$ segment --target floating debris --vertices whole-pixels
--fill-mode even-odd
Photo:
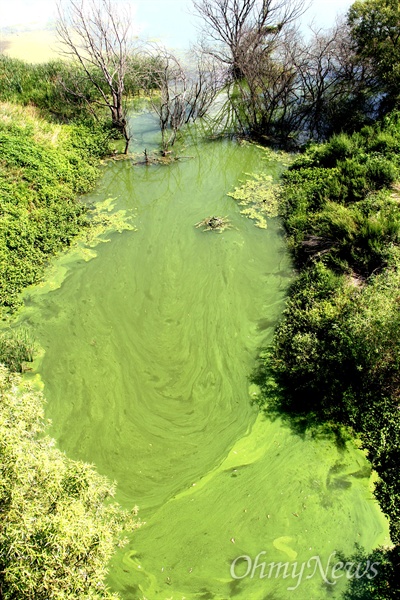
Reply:
[[[203,231],[216,230],[221,232],[224,230],[231,228],[230,222],[226,217],[214,216],[210,216],[195,224],[195,227],[198,228],[203,227]]]
[[[140,160],[141,154],[131,154],[127,157],[131,160],[133,166],[140,165],[168,165],[175,162],[183,160],[187,160],[195,158],[194,156],[179,156],[173,155],[172,151],[160,151],[160,153],[155,153],[149,154],[146,148],[143,153],[143,159]]]

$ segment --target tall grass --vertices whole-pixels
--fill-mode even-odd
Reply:
[[[11,372],[23,372],[26,368],[25,363],[33,361],[35,350],[35,345],[34,341],[27,330],[23,329],[17,330],[10,329],[0,334],[0,363],[4,364]]]

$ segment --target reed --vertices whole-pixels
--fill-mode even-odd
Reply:
[[[36,346],[34,341],[27,330],[23,329],[17,330],[10,329],[0,334],[0,363],[4,364],[11,371],[21,373],[27,370],[26,363],[32,362],[34,355]]]

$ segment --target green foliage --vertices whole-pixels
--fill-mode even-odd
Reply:
[[[79,64],[60,60],[37,64],[30,64],[23,61],[0,54],[0,101],[11,102],[26,106],[33,105],[40,109],[43,116],[62,122],[77,121],[92,125],[100,121],[105,122],[109,116],[105,108],[101,108],[102,99],[99,89],[103,90],[106,95],[109,91],[105,83],[103,74],[96,67],[92,68],[92,76],[99,86],[97,90],[89,81]],[[142,73],[149,69],[155,59],[137,56],[129,58],[127,69],[127,74],[124,81],[126,96],[132,96],[138,94],[140,90]],[[150,87],[155,84],[149,82]]]
[[[343,595],[343,600],[365,600],[369,599],[386,600],[392,600],[398,596],[395,595],[398,584],[397,582],[400,565],[400,553],[398,548],[387,550],[379,548],[367,555],[362,548],[357,548],[356,552],[351,556],[343,556],[339,557],[342,562],[351,562],[355,565],[359,564],[371,567],[373,564],[376,571],[375,577],[353,577],[350,581],[349,587]],[[374,570],[369,572],[374,576]],[[363,574],[363,569],[360,569],[360,573]]]
[[[108,592],[104,583],[108,563],[123,529],[136,527],[136,508],[131,516],[110,500],[114,493],[114,488],[105,478],[97,474],[92,466],[69,459],[54,446],[54,441],[44,435],[43,399],[40,393],[0,366],[0,581],[1,595],[4,600],[39,600],[77,598],[88,599],[117,598]]]
[[[324,411],[324,416],[329,420],[339,408],[336,404],[332,413],[330,405],[331,396],[340,397],[343,382],[343,372],[334,370],[333,365],[337,359],[336,354],[338,343],[338,328],[343,319],[343,312],[351,297],[347,291],[344,277],[336,275],[319,262],[313,267],[304,271],[292,286],[284,317],[276,332],[274,354],[272,365],[278,379],[285,378],[286,406],[292,410]],[[301,405],[297,406],[297,397],[302,397]],[[327,386],[330,394],[326,394]]]
[[[293,418],[294,425],[320,424],[348,427],[360,437],[373,467],[379,474],[375,494],[384,513],[389,517],[391,537],[396,546],[392,551],[376,550],[384,566],[376,579],[353,582],[346,597],[382,599],[396,597],[400,592],[395,574],[399,566],[398,549],[400,542],[400,481],[398,475],[400,455],[399,393],[400,385],[400,201],[398,184],[400,131],[398,114],[392,113],[380,126],[366,127],[351,136],[340,135],[320,146],[313,145],[295,161],[283,177],[280,209],[300,275],[292,285],[283,319],[276,331],[273,347],[265,351],[261,359],[263,366],[259,378],[267,399],[275,397],[275,403],[269,400],[270,410],[278,407]]]
[[[357,52],[360,57],[369,61],[373,66],[375,76],[379,81],[379,86],[382,93],[386,95],[386,110],[394,108],[398,104],[399,96],[400,72],[400,10],[398,0],[357,0],[351,7],[348,14],[348,20],[350,25],[352,37],[357,46]]]
[[[338,161],[342,161],[350,158],[357,154],[358,148],[356,136],[351,137],[345,134],[334,135],[325,145],[314,147],[314,150],[319,150],[319,155],[318,157],[320,165],[326,167],[333,167],[337,165]]]
[[[299,265],[304,265],[312,259],[322,259],[326,265],[338,270],[353,271],[365,277],[388,264],[392,251],[392,245],[399,242],[400,222],[397,199],[393,199],[389,190],[399,175],[399,161],[396,148],[400,141],[400,131],[396,124],[397,117],[393,116],[385,125],[366,128],[359,134],[334,136],[327,144],[310,147],[303,156],[296,160],[284,175],[280,209],[289,235],[289,244]]]
[[[0,363],[3,364],[13,372],[23,372],[26,362],[32,362],[35,349],[35,345],[28,332],[24,330],[10,330],[0,334]]]
[[[85,193],[93,187],[97,177],[96,163],[100,154],[104,153],[104,141],[97,131],[82,125],[56,125],[40,120],[33,109],[19,109],[7,104],[1,104],[0,110],[0,313],[15,310],[19,303],[18,296],[23,287],[38,281],[49,258],[70,244],[74,238],[88,223],[85,207],[77,200],[77,195]]]
[[[78,67],[73,67],[62,61],[53,61],[48,63],[32,64],[0,54],[0,101],[11,102],[26,106],[33,105],[40,109],[44,115],[63,121],[74,119],[93,121],[93,117],[88,110],[88,104],[96,99],[89,85],[84,91],[84,96],[79,98],[66,90],[73,88],[76,80],[82,81],[82,75]],[[64,80],[64,87],[59,81]]]

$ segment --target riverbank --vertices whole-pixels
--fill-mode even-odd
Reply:
[[[400,272],[399,154],[400,140],[399,115],[394,113],[381,124],[363,128],[358,134],[334,136],[327,144],[311,146],[284,174],[280,210],[288,236],[288,240],[299,274],[290,289],[286,310],[276,332],[273,345],[263,356],[261,377],[267,403],[266,412],[284,412],[295,430],[306,430],[326,426],[341,439],[344,427],[361,440],[372,466],[379,476],[374,493],[390,522],[391,537],[394,547],[389,550],[378,550],[371,556],[383,565],[374,581],[362,580],[353,582],[347,597],[393,598],[399,591],[396,575],[399,567],[400,517],[399,507],[400,485],[398,474],[400,435],[398,396],[400,380],[400,323],[398,307]]]
[[[104,151],[104,137],[82,124],[55,124],[41,118],[34,107],[20,107],[3,101],[0,105],[0,136],[1,152],[0,175],[1,188],[0,245],[0,259],[2,266],[0,273],[0,314],[2,318],[16,310],[20,303],[19,295],[23,288],[39,281],[48,259],[70,245],[73,239],[89,224],[86,207],[79,201],[78,196],[92,190],[98,176],[99,157]]]
[[[46,435],[48,424],[44,418],[44,397],[37,387],[21,379],[15,372],[26,369],[36,353],[34,334],[11,328],[0,334],[0,385],[1,475],[0,594],[3,599],[63,597],[111,598],[104,582],[107,564],[124,530],[137,528],[136,511],[130,514],[111,501],[116,489],[90,465],[71,459],[54,447],[55,442]],[[57,120],[51,111],[54,86],[50,81],[50,69],[42,66],[34,67],[0,57],[0,315],[4,328],[22,304],[21,292],[28,286],[39,282],[53,259],[69,247],[85,232],[97,232],[104,218],[94,218],[79,197],[93,189],[98,178],[100,160],[108,151],[107,134],[101,125],[97,126],[75,116],[68,124],[65,114],[74,115],[74,108],[66,104],[64,118]]]

